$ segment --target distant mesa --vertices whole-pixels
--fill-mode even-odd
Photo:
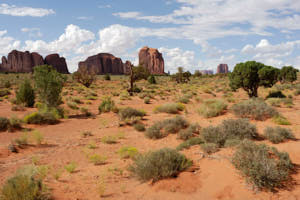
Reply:
[[[200,70],[201,74],[206,75],[210,75],[214,74],[214,71],[212,70],[201,70],[201,72]]]
[[[229,72],[228,69],[228,65],[226,64],[219,64],[217,68],[217,74],[222,73],[228,73]]]
[[[99,53],[99,54],[92,56],[88,57],[85,61],[79,62],[78,70],[79,72],[82,68],[86,68],[91,74],[91,72],[95,73],[99,75],[107,74],[118,75],[126,74],[130,74],[130,65],[131,65],[130,61],[126,61],[124,64],[121,59],[122,58],[115,57],[114,55],[107,53]]]
[[[28,51],[23,52],[21,51],[13,50],[8,54],[7,59],[4,55],[2,58],[2,62],[0,65],[0,71],[2,72],[23,73],[28,73],[33,72],[33,68],[36,66],[45,64],[52,65],[57,71],[61,73],[67,74],[69,73],[66,62],[65,63],[65,58],[61,57],[60,58],[58,54],[53,54],[46,56],[45,61],[41,55],[35,52],[31,53]]]
[[[150,48],[146,46],[141,49],[139,53],[139,64],[147,68],[151,74],[164,74],[164,60],[162,55],[158,50],[154,48]]]

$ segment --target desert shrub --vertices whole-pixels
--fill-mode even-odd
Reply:
[[[229,139],[241,139],[239,140],[248,139],[253,139],[258,138],[258,134],[257,131],[256,126],[250,123],[249,120],[245,119],[227,119],[229,120],[224,120],[221,125],[222,130],[223,132],[226,136],[226,140]]]
[[[72,109],[75,110],[79,110],[78,104],[74,102],[67,102],[67,106]]]
[[[0,131],[6,131],[9,127],[9,123],[10,125],[9,120],[9,119],[2,117],[0,117]]]
[[[128,93],[129,91],[130,95],[133,95],[134,89],[134,84],[135,82],[143,79],[147,80],[150,74],[149,70],[141,65],[140,65],[136,67],[135,68],[132,64],[130,67],[130,75],[129,79],[130,87],[128,90]]]
[[[104,76],[104,80],[110,81],[111,79],[111,78],[109,74],[105,74]]]
[[[227,106],[223,101],[210,99],[211,100],[205,100],[204,102],[198,111],[200,115],[201,115],[207,118],[214,117],[221,115],[224,111],[225,109],[226,111]]]
[[[10,94],[10,91],[7,89],[0,89],[0,97],[4,97]]]
[[[217,152],[219,149],[218,145],[214,143],[204,143],[200,145],[202,150],[206,153],[209,154],[211,154]]]
[[[156,80],[154,75],[150,75],[147,80],[148,80],[148,83],[152,84],[156,84]]]
[[[257,120],[264,120],[272,117],[278,114],[278,112],[267,104],[262,100],[258,99],[250,99],[237,104],[232,105],[232,109],[235,115],[236,115],[243,118],[249,118]]]
[[[164,127],[163,126],[161,122],[156,122],[155,124],[150,127],[146,130],[145,135],[147,138],[154,139],[159,139],[164,137],[168,135],[160,130]]]
[[[172,177],[177,176],[179,172],[183,171],[192,165],[192,161],[186,158],[186,157],[175,150],[167,148],[165,148],[157,151],[149,152],[143,155],[137,156],[134,162],[130,167],[130,171],[136,175],[140,180],[145,181],[154,180],[152,181],[157,181],[164,178]]]
[[[42,182],[42,180],[37,178],[32,175],[25,175],[19,174],[21,175],[16,175],[6,181],[2,188],[1,193],[1,200],[44,200],[51,199],[49,195],[46,191],[46,187]]]
[[[139,153],[137,149],[138,148],[132,147],[123,147],[119,149],[118,152],[118,153],[122,159],[133,158],[135,158]]]
[[[27,133],[23,133],[22,135],[14,140],[15,143],[21,148],[24,146],[28,145],[28,138],[29,138]]]
[[[286,96],[280,91],[271,91],[266,98],[286,98]]]
[[[268,98],[266,101],[269,105],[277,107],[280,107],[282,102],[282,99],[280,98]]]
[[[113,136],[104,136],[101,138],[101,142],[107,144],[116,144],[117,142],[117,137]]]
[[[180,130],[178,134],[178,138],[183,140],[187,140],[199,134],[201,126],[200,128],[199,124],[191,124],[188,128]]]
[[[72,162],[68,164],[64,167],[66,171],[70,173],[74,173],[77,167],[77,164],[74,162]]]
[[[34,77],[36,92],[37,92],[42,103],[43,103],[48,107],[57,107],[60,103],[61,105],[61,92],[65,81],[65,77],[54,69],[53,67],[45,65],[41,66],[38,66],[34,68]]]
[[[232,162],[235,167],[247,178],[247,181],[253,184],[260,189],[266,188],[271,190],[276,188],[282,186],[283,182],[287,180],[293,166],[288,154],[285,152],[279,152],[275,147],[271,148],[263,144],[258,145],[253,142],[246,140],[240,144],[233,156]]]
[[[37,145],[41,145],[44,140],[44,137],[42,133],[36,130],[32,132],[33,139],[34,139]]]
[[[140,123],[137,123],[133,125],[134,129],[140,132],[142,132],[146,130],[144,124]]]
[[[99,105],[98,110],[100,114],[102,113],[111,112],[109,111],[114,111],[116,109],[115,102],[110,98],[112,97],[103,97],[102,100],[101,104]]]
[[[238,145],[243,141],[241,140],[236,138],[234,139],[227,139],[225,142],[224,147],[233,147]]]
[[[203,139],[202,139],[199,137],[194,137],[192,138],[191,138],[185,141],[176,147],[176,150],[181,151],[181,150],[190,148],[192,146],[199,145],[203,143],[204,143]]]
[[[189,71],[185,72],[184,73],[184,69],[182,67],[178,67],[178,72],[175,74],[171,76],[171,79],[177,82],[178,83],[186,83],[190,81],[191,73]]]
[[[150,102],[150,97],[145,97],[144,99],[144,103],[147,104],[151,103]]]
[[[220,147],[224,146],[226,140],[226,136],[223,132],[221,127],[219,126],[208,126],[210,127],[203,128],[201,134],[203,138],[206,143],[214,143],[218,145],[218,147]]]
[[[181,103],[188,104],[190,102],[190,98],[192,98],[187,95],[185,95],[180,97],[179,96],[178,102]]]
[[[286,83],[287,82],[291,83],[297,80],[297,72],[299,71],[291,66],[284,66],[280,71],[279,79],[282,83]]]
[[[107,158],[106,156],[102,156],[97,154],[94,154],[89,156],[89,161],[93,163],[95,165],[102,165],[106,163]]]
[[[164,104],[159,106],[155,108],[154,112],[163,112],[171,114],[178,114],[180,110],[181,111],[182,111],[186,108],[185,107],[183,104],[179,103],[167,103],[169,104]]]
[[[96,73],[92,71],[89,71],[86,67],[82,67],[84,68],[80,68],[77,72],[74,72],[72,76],[74,80],[88,88],[88,86],[89,88],[92,84],[96,79]]]
[[[291,130],[289,129],[284,128],[280,127],[274,127],[276,128],[271,127],[267,127],[264,131],[264,137],[266,138],[273,143],[278,144],[276,143],[280,143],[287,139],[295,139],[295,137]]]
[[[9,87],[10,89],[12,85],[10,81],[8,80],[6,80],[3,85],[4,87],[9,89]]]
[[[277,115],[272,118],[272,119],[274,123],[281,125],[291,125],[291,123],[287,120],[288,119],[281,115]]]
[[[47,112],[34,112],[29,114],[24,117],[24,122],[28,124],[47,124],[51,125],[56,124],[59,122],[59,119],[55,113],[49,111]]]
[[[31,85],[29,80],[27,78],[21,85],[16,93],[16,99],[18,104],[23,104],[27,107],[33,107],[35,102],[35,95],[34,90]]]
[[[121,109],[120,109],[118,113],[121,120],[123,121],[130,120],[141,119],[146,115],[145,111],[139,110],[129,107]]]
[[[14,116],[10,118],[9,121],[9,129],[8,127],[9,131],[19,130],[22,129],[22,125],[23,121],[15,116]]]

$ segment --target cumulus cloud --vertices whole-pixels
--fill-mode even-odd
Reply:
[[[17,40],[12,37],[6,36],[7,32],[7,30],[3,30],[1,31],[0,29],[0,55],[4,55],[8,52],[14,49],[20,48],[20,43],[21,45],[20,41]]]
[[[17,16],[24,16],[39,17],[43,17],[48,15],[55,14],[55,11],[51,9],[38,8],[26,7],[18,7],[14,5],[2,4],[0,4],[0,14],[6,15]]]

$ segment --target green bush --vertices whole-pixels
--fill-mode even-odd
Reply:
[[[295,137],[291,130],[289,129],[278,127],[272,128],[274,127],[268,127],[264,130],[264,134],[265,138],[266,138],[273,143],[278,144],[276,143],[280,143],[287,139],[295,139]]]
[[[147,80],[148,80],[148,83],[152,84],[156,84],[156,80],[154,75],[150,75]]]
[[[88,86],[89,88],[96,79],[96,73],[92,72],[91,72],[85,67],[81,68],[78,71],[74,72],[72,76],[73,80],[74,80],[88,88]]]
[[[217,152],[219,149],[218,145],[214,143],[204,143],[200,145],[202,150],[206,153],[209,154],[211,154]]]
[[[0,89],[0,97],[4,97],[10,94],[10,93],[9,89]]]
[[[179,103],[169,103],[167,104],[166,104],[159,106],[155,108],[154,112],[162,112],[172,114],[178,114],[180,110],[181,111],[182,111],[186,108],[185,107],[183,104]]]
[[[62,102],[61,99],[61,92],[65,81],[65,77],[54,69],[53,67],[46,65],[42,65],[44,66],[40,66],[34,67],[34,78],[36,90],[42,103],[43,103],[48,107],[57,107]]]
[[[24,117],[24,122],[28,124],[47,124],[51,125],[56,124],[59,122],[59,119],[55,113],[51,112],[34,112],[29,114]]]
[[[9,128],[9,124],[10,124],[8,119],[3,117],[0,117],[0,131],[5,131]]]
[[[188,128],[180,130],[178,134],[178,138],[183,140],[187,140],[197,135],[199,135],[200,131],[201,126],[200,128],[199,124],[193,124],[188,127]]]
[[[104,76],[104,80],[110,81],[111,79],[111,78],[109,74],[105,74]]]
[[[284,66],[280,71],[280,73],[279,78],[282,83],[290,82],[291,83],[297,80],[297,72],[299,71],[291,66]]]
[[[203,143],[204,143],[203,139],[202,139],[199,137],[195,137],[191,138],[185,141],[178,146],[177,145],[176,150],[181,151],[181,150],[190,148],[192,146],[199,145]]]
[[[185,119],[180,116],[176,116],[176,117],[169,119],[164,120],[159,122],[153,123],[155,124],[150,127],[149,127],[145,133],[145,135],[147,138],[154,139],[159,139],[165,137],[170,133],[176,133],[182,129],[188,128],[189,124]]]
[[[42,174],[44,167],[32,167],[28,168],[23,168],[22,170],[22,174],[19,170],[16,175],[6,181],[1,190],[0,199],[3,200],[46,200],[51,199],[46,187],[43,183],[42,180],[43,179]]]
[[[257,120],[264,120],[272,117],[278,114],[278,112],[271,107],[262,100],[252,98],[254,99],[247,100],[240,103],[236,104],[232,106],[232,109],[235,115],[236,115],[243,118],[249,118]]]
[[[146,115],[145,111],[139,110],[129,107],[121,109],[120,109],[118,113],[121,120],[123,121],[130,120],[141,119]]]
[[[147,104],[151,103],[150,102],[150,97],[145,97],[144,99],[144,103]]]
[[[138,154],[139,153],[137,149],[138,148],[132,147],[123,147],[119,149],[118,152],[118,153],[122,159],[133,158],[135,158]]]
[[[288,153],[284,152],[279,152],[275,147],[271,148],[263,144],[258,145],[253,142],[249,141],[244,141],[238,148],[236,152],[234,153],[232,161],[233,165],[245,176],[250,183],[254,184],[257,188],[262,189],[264,188],[272,190],[283,185],[283,182],[288,180],[293,165],[289,157]]]
[[[27,78],[22,85],[21,83],[21,85],[19,89],[16,94],[16,99],[18,104],[23,104],[27,107],[33,107],[35,102],[35,95],[34,90],[31,85],[29,80]]]
[[[227,138],[226,137],[226,136],[222,130],[223,129],[219,126],[208,126],[210,127],[203,128],[201,134],[203,138],[206,143],[214,143],[218,145],[218,147],[223,147]]]
[[[223,101],[212,99],[208,100],[205,100],[204,102],[198,111],[200,115],[204,116],[206,118],[215,117],[220,115],[226,110],[227,106]]]
[[[166,178],[177,176],[179,172],[183,171],[192,165],[192,161],[187,159],[186,157],[175,150],[166,148],[157,151],[151,152],[145,153],[147,154],[137,156],[134,162],[130,167],[130,171],[136,175],[140,180],[145,181],[154,180],[152,181],[157,181],[161,179]]]
[[[249,120],[245,119],[227,119],[229,120],[224,120],[221,125],[221,128],[223,132],[226,136],[226,139],[241,139],[239,140],[248,139],[254,139],[258,138],[258,134],[257,131],[256,126],[250,123]]]
[[[133,125],[134,129],[140,132],[142,132],[146,130],[144,124],[140,123],[137,123]]]
[[[281,125],[291,125],[291,123],[287,120],[288,119],[281,115],[277,115],[272,118],[272,119],[274,123]]]
[[[104,113],[108,112],[113,111],[116,109],[115,102],[110,98],[112,97],[104,97],[103,96],[102,101],[98,108],[99,112],[100,113]]]

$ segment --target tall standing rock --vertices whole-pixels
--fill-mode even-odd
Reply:
[[[219,64],[217,68],[217,73],[228,73],[228,65],[226,64]]]
[[[3,55],[2,59],[1,70],[3,72],[9,72],[24,73],[31,72],[33,71],[33,67],[35,66],[44,64],[44,62],[42,56],[37,53],[31,53],[27,51],[23,52],[15,50],[13,50],[13,51],[9,53],[7,59]]]
[[[162,55],[157,49],[146,47],[144,47],[140,50],[139,55],[139,64],[147,68],[151,74],[164,74],[164,60]]]
[[[101,74],[110,74],[117,75],[124,74],[124,65],[121,59],[112,55],[113,54],[105,53],[99,53],[99,54],[89,57],[84,61],[83,62],[79,62],[79,66],[78,71],[82,68],[86,67],[87,68],[89,72],[93,72],[100,75]]]
[[[131,67],[132,63],[130,61],[126,61],[124,64],[124,74],[129,75],[131,71]]]
[[[60,73],[67,74],[69,74],[68,68],[64,57],[60,57],[59,54],[51,54],[47,56],[46,56],[45,60],[45,64],[50,65],[54,68]]]

